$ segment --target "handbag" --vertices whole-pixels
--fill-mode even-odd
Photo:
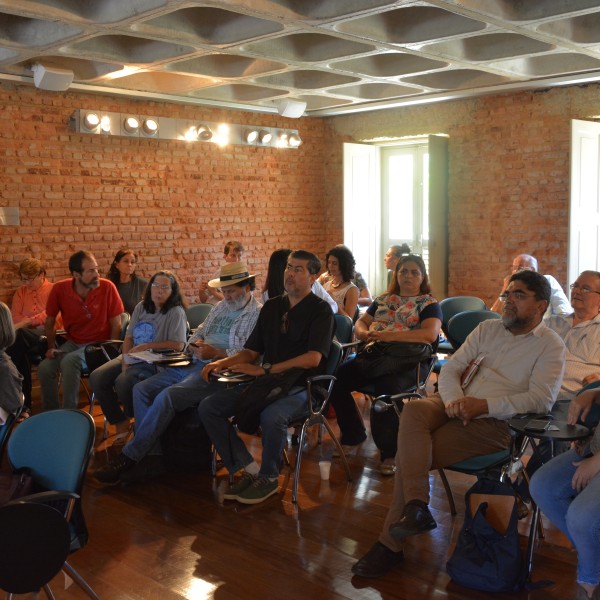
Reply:
[[[298,367],[294,367],[282,373],[265,375],[257,378],[247,386],[240,396],[236,398],[235,407],[235,422],[239,430],[245,433],[255,434],[260,427],[260,414],[265,408],[280,398],[284,397],[296,385],[306,385],[303,376],[306,370]]]
[[[433,351],[431,344],[411,342],[369,342],[358,352],[354,360],[354,366],[371,378],[376,378],[384,375],[411,370],[420,363],[432,357]]]
[[[12,473],[0,472],[0,507],[8,503],[19,498],[32,494],[34,481],[32,477],[27,473],[22,471]]]
[[[465,520],[457,540],[456,546],[447,564],[447,570],[452,580],[463,586],[486,592],[510,592],[517,591],[525,587],[527,578],[527,570],[520,547],[517,523],[518,519],[516,498],[513,489],[499,481],[481,478],[468,490],[465,496],[466,505]]]

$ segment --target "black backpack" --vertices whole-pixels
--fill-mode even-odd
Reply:
[[[527,576],[527,568],[521,551],[517,524],[518,520],[516,498],[512,487],[497,480],[481,478],[468,491],[465,496],[466,505],[465,520],[459,535],[456,546],[447,564],[447,571],[454,582],[466,587],[487,592],[514,592],[526,588]],[[495,517],[504,510],[503,526],[507,526],[505,531],[500,531],[491,524],[497,521]],[[483,494],[498,497],[500,507],[495,510],[494,498],[490,498],[486,502],[476,496],[472,498],[474,494]]]

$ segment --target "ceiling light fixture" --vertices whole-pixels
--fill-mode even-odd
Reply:
[[[299,135],[295,133],[291,133],[288,137],[288,142],[289,146],[295,148],[299,147],[302,143],[302,141]]]
[[[258,138],[259,133],[258,130],[254,129],[250,129],[245,132],[245,138],[244,138],[247,143],[252,144],[256,142]]]
[[[106,116],[103,116],[100,121],[100,129],[101,129],[103,133],[110,133],[111,129],[111,124],[110,117]]]

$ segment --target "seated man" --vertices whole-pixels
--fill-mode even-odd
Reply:
[[[573,313],[569,302],[562,288],[556,279],[550,275],[544,275],[550,285],[551,291],[551,296],[549,305],[544,317],[547,318],[552,315],[567,315]],[[538,271],[538,262],[536,258],[530,255],[522,254],[515,257],[512,264],[512,274],[522,270]],[[490,310],[502,313],[502,300],[500,296],[492,306]],[[511,276],[507,275],[504,279],[502,290],[505,291]]]
[[[207,381],[211,374],[227,368],[259,378],[264,375],[284,373],[293,368],[301,370],[295,380],[294,385],[304,385],[308,376],[322,373],[331,345],[334,327],[334,317],[327,303],[313,294],[310,289],[321,267],[320,261],[314,254],[300,250],[289,254],[285,275],[284,284],[287,294],[268,300],[261,310],[258,321],[243,350],[234,356],[213,362],[204,367],[203,376]],[[306,402],[305,386],[294,393],[293,389],[264,408],[260,414],[263,450],[261,467],[256,463],[228,419],[235,415],[236,401],[247,387],[239,385],[210,395],[198,407],[200,418],[230,474],[244,468],[243,477],[228,488],[223,498],[247,504],[259,503],[277,492],[280,464],[289,424],[293,416],[303,412]],[[262,366],[255,364],[263,354]]]
[[[567,349],[565,371],[559,396],[559,400],[571,400],[580,389],[592,382],[600,379],[600,272],[594,271],[583,271],[571,286],[571,305],[574,312],[569,315],[555,315],[547,319],[546,324],[557,333],[563,339]]]
[[[255,275],[250,275],[244,262],[223,264],[219,278],[210,281],[209,286],[221,289],[224,299],[213,308],[188,342],[188,347],[193,350],[193,363],[184,367],[168,367],[152,377],[136,384],[133,390],[133,404],[136,423],[135,436],[123,449],[116,459],[95,471],[94,478],[103,483],[114,484],[121,480],[129,483],[143,481],[162,472],[160,438],[171,422],[175,414],[200,403],[210,387],[201,377],[202,368],[212,360],[234,355],[241,351],[249,335],[256,323],[261,306],[252,293],[255,288]],[[213,382],[212,387],[219,389],[219,385]]]
[[[447,466],[470,457],[492,453],[508,448],[510,443],[510,431],[505,421],[520,412],[544,413],[550,410],[556,398],[564,368],[565,348],[558,335],[541,321],[550,299],[550,286],[544,277],[532,271],[519,271],[511,276],[505,295],[502,320],[487,320],[477,327],[441,371],[439,383],[439,394],[410,402],[404,406],[400,422],[393,498],[378,542],[351,568],[354,574],[365,577],[379,577],[401,562],[403,542],[407,537],[429,531],[437,526],[429,510],[429,471]],[[481,361],[478,371],[466,383],[461,385],[466,370],[478,357]]]
[[[59,407],[58,383],[58,371],[62,371],[63,408],[76,408],[78,403],[81,371],[86,367],[84,357],[85,346],[91,343],[111,339],[118,339],[121,331],[121,315],[124,310],[123,304],[115,286],[111,281],[98,277],[98,267],[95,257],[87,251],[79,251],[69,258],[69,269],[73,278],[56,282],[47,298],[45,332],[48,342],[46,357],[39,365],[38,376],[40,381],[42,402],[45,410],[55,409]],[[57,350],[55,346],[56,338],[56,318],[61,313],[66,340]]]

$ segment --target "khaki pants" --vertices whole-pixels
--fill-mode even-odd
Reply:
[[[510,433],[506,422],[491,418],[478,418],[465,425],[458,419],[449,419],[446,415],[443,403],[438,393],[430,397],[412,401],[404,406],[400,420],[393,496],[379,541],[392,550],[399,551],[401,547],[389,534],[389,526],[400,519],[406,502],[412,500],[420,500],[428,504],[430,499],[429,490],[429,471],[447,466],[471,457],[492,453],[508,448],[510,444]]]

